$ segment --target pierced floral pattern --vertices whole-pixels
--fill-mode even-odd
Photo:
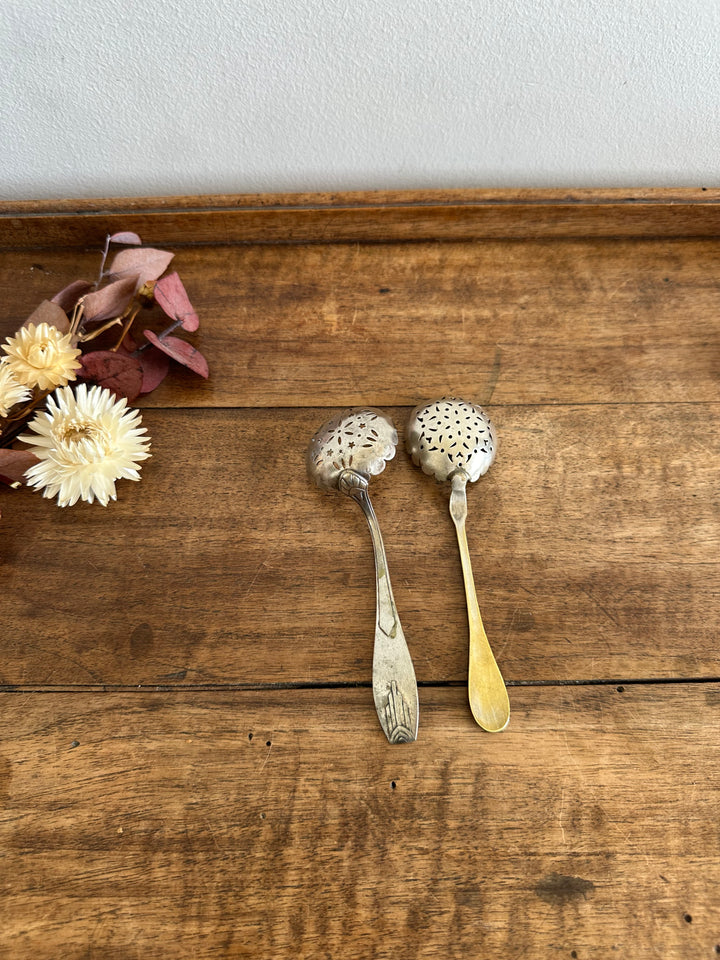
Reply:
[[[411,414],[408,435],[407,446],[414,463],[421,466],[424,471],[442,481],[448,479],[462,469],[470,481],[475,481],[486,472],[495,459],[497,444],[495,432],[490,420],[480,406],[454,397],[446,397],[437,401],[419,405]]]
[[[325,424],[313,437],[308,448],[308,470],[320,487],[336,488],[341,474],[347,470],[352,470],[368,479],[384,470],[386,462],[394,458],[397,442],[397,432],[391,420],[379,410],[364,408],[344,413]]]

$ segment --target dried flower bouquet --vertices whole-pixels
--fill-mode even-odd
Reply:
[[[150,442],[138,411],[127,404],[154,389],[164,380],[174,360],[207,379],[209,366],[201,353],[188,341],[174,334],[179,329],[194,333],[200,322],[177,273],[165,274],[174,254],[144,246],[136,233],[122,232],[106,237],[97,281],[76,280],[38,307],[18,331],[0,346],[0,481],[14,487],[27,484],[64,507],[82,500],[104,504],[115,498],[117,479],[140,480],[141,462],[148,458]],[[158,334],[146,328],[139,344],[133,334],[133,326],[142,309],[157,304],[172,322]],[[123,246],[106,267],[111,245]],[[83,381],[72,387],[68,384],[79,379]]]

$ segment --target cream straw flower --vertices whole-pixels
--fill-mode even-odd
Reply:
[[[43,490],[43,497],[51,498],[58,494],[58,506],[74,505],[79,498],[91,503],[96,499],[105,507],[110,499],[116,500],[115,480],[123,478],[139,480],[140,462],[151,456],[147,449],[149,441],[138,410],[128,409],[126,399],[117,400],[109,390],[96,385],[90,388],[84,383],[78,386],[75,394],[70,387],[59,388],[47,401],[47,411],[40,412],[29,425],[34,434],[23,434],[20,439],[32,445],[32,452],[41,459],[26,471],[25,476],[32,487]]]
[[[19,383],[12,371],[6,357],[0,361],[0,418],[7,417],[11,409],[17,404],[29,399],[31,394],[25,385]]]
[[[56,387],[65,385],[76,378],[75,371],[81,368],[81,364],[76,359],[82,351],[72,346],[70,333],[63,334],[55,327],[44,322],[36,326],[32,323],[25,327],[21,328],[13,338],[7,338],[2,348],[8,356],[8,362],[13,373],[19,382],[31,388],[38,386],[41,390],[50,390]]]

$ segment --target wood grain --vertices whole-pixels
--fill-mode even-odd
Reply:
[[[3,492],[2,612],[4,649],[0,677],[5,684],[309,683],[318,680],[369,682],[375,605],[372,551],[363,515],[347,498],[318,491],[305,476],[305,445],[329,412],[315,409],[145,411],[154,451],[140,484],[119,483],[119,501],[104,510],[84,503],[62,512],[29,490]],[[715,677],[718,673],[716,633],[712,616],[720,586],[717,550],[720,522],[715,488],[720,466],[715,404],[491,407],[500,438],[498,461],[469,492],[468,532],[485,626],[509,682],[632,678]],[[462,681],[467,672],[467,622],[458,551],[448,510],[448,491],[413,467],[402,445],[408,408],[389,408],[401,434],[400,451],[370,489],[386,542],[397,603],[421,681]]]
[[[194,247],[177,250],[174,263],[201,318],[201,330],[190,337],[209,358],[212,373],[209,382],[180,369],[142,403],[147,406],[278,406],[413,405],[420,399],[453,391],[496,404],[718,400],[720,366],[716,319],[720,313],[720,288],[714,279],[718,247],[713,241],[641,241],[540,241],[367,245],[269,245]],[[12,334],[40,302],[79,276],[94,278],[103,236],[98,234],[94,252],[67,251],[5,254],[0,260],[0,280],[6,293],[0,338]],[[165,321],[157,310],[141,317],[137,326],[158,328]]]
[[[0,203],[0,247],[84,246],[93,235],[132,229],[152,243],[218,243],[276,242],[285,243],[471,240],[498,238],[657,236],[670,237],[717,237],[720,233],[720,190],[714,188],[620,190],[415,191],[318,194],[219,196],[184,198],[148,198]]]
[[[720,189],[625,191],[475,191],[62,201],[0,204],[1,339],[13,333],[39,303],[79,276],[94,277],[106,231],[135,229],[149,243],[169,247],[202,323],[192,340],[210,359],[209,382],[179,370],[140,405],[154,445],[140,484],[120,482],[118,503],[59,509],[31,491],[0,488],[0,716],[0,956],[16,960],[314,958],[661,958],[684,960],[720,954],[717,712],[720,705],[718,441]],[[305,476],[304,451],[312,432],[343,407],[371,404],[387,409],[398,425],[401,448],[370,490],[384,536],[395,595],[420,682],[420,740],[390,748],[379,729],[370,691],[374,606],[372,552],[363,514],[348,499],[318,491]],[[469,492],[468,533],[484,623],[510,688],[511,728],[493,737],[474,726],[466,700],[467,626],[459,558],[445,490],[412,466],[401,444],[411,406],[449,391],[486,404],[500,435],[498,462]],[[162,320],[148,311],[141,325],[156,328]]]
[[[511,728],[501,736],[483,735],[466,715],[460,690],[423,690],[421,739],[405,749],[385,744],[366,691],[295,691],[206,695],[2,695],[0,855],[2,859],[0,953],[18,960],[167,957],[358,958],[517,957],[711,957],[720,936],[717,920],[720,796],[711,771],[720,763],[715,724],[720,689],[714,684],[701,687],[551,688],[518,690]]]

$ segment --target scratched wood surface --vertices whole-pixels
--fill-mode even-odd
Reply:
[[[720,363],[713,346],[720,305],[720,291],[714,279],[717,241],[670,237],[635,240],[557,239],[388,244],[375,243],[203,245],[176,247],[173,266],[181,275],[204,322],[195,341],[212,359],[213,378],[201,384],[189,374],[173,376],[145,399],[146,406],[341,406],[345,404],[408,405],[451,388],[493,403],[576,403],[716,400]],[[89,250],[6,251],[0,258],[0,280],[5,296],[0,336],[11,334],[38,304],[78,277],[95,279],[104,233],[95,233]],[[159,322],[157,311],[142,318],[151,327]]]
[[[144,199],[0,205],[1,338],[13,332],[39,302],[79,276],[93,277],[106,229],[136,229],[153,245],[169,247],[202,321],[195,339],[211,363],[208,383],[179,372],[141,404],[154,447],[140,484],[120,484],[118,503],[60,510],[30,491],[0,490],[0,625],[0,955],[20,958],[249,957],[707,957],[720,954],[717,760],[719,566],[718,443],[720,191],[542,191]],[[304,475],[304,450],[314,429],[339,409],[360,403],[382,406],[398,424],[401,448],[370,490],[385,538],[394,590],[421,686],[420,741],[389,748],[377,723],[370,688],[374,607],[372,554],[365,519],[350,500],[317,491]],[[447,491],[412,466],[401,444],[412,405],[450,390],[486,404],[501,435],[497,463],[469,492],[468,532],[485,625],[511,689],[510,730],[493,737],[473,726],[465,701],[467,622]]]
[[[62,511],[30,491],[6,494],[3,501],[3,632],[2,683],[158,684],[163,683],[365,682],[370,677],[375,609],[373,558],[363,513],[349,499],[317,490],[305,475],[304,454],[308,439],[328,414],[324,408],[146,411],[154,451],[141,483],[119,486],[119,501],[105,510],[86,504]],[[515,405],[492,408],[500,438],[499,457],[487,475],[469,489],[469,534],[484,621],[507,679],[512,682],[641,678],[697,678],[717,676],[717,633],[711,616],[720,590],[716,488],[720,462],[713,404]],[[385,540],[396,599],[420,681],[461,681],[467,670],[467,621],[459,557],[446,489],[413,466],[401,443],[397,456],[370,488]],[[408,408],[387,408],[403,435]],[[51,617],[35,617],[39,594]]]
[[[720,756],[716,732],[720,687],[707,686],[539,687],[517,690],[512,725],[503,736],[479,736],[456,689],[424,689],[421,739],[404,749],[391,749],[378,737],[365,690],[162,694],[6,695],[0,745],[2,894],[1,955],[46,960],[214,957],[433,959],[479,957],[577,958],[634,957],[712,958],[720,941],[718,830],[720,795],[715,775]]]

